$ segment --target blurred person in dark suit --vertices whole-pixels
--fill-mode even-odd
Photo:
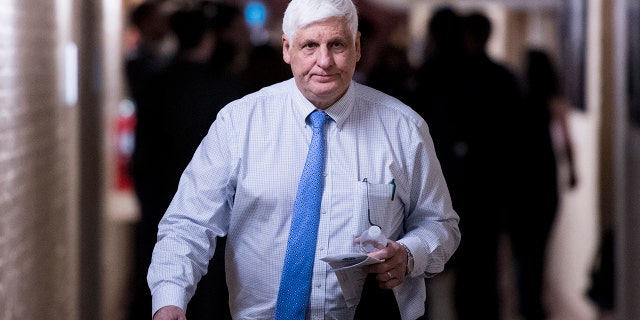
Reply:
[[[133,8],[129,13],[129,23],[136,33],[134,48],[129,52],[125,58],[125,73],[129,92],[134,102],[138,103],[146,98],[149,78],[162,72],[170,60],[173,54],[173,45],[169,21],[170,11],[166,9],[163,2],[159,1],[145,1]]]
[[[221,49],[219,40],[220,28],[225,27],[231,13],[226,5],[212,8],[217,5],[209,2],[201,2],[193,8],[189,8],[177,11],[171,18],[171,25],[179,44],[176,55],[162,75],[160,81],[159,103],[162,107],[163,121],[166,137],[164,148],[166,155],[161,161],[165,163],[164,171],[169,185],[167,196],[162,202],[168,204],[176,191],[180,177],[201,141],[206,134],[220,109],[229,102],[240,97],[245,93],[244,86],[232,71],[226,68],[215,59],[223,59],[215,53]],[[221,237],[209,266],[207,274],[202,278],[187,311],[187,317],[192,320],[205,319],[231,319],[227,302],[228,294],[224,272],[225,237]],[[222,50],[228,50],[223,45]]]
[[[129,309],[129,319],[142,319],[148,316],[151,305],[151,300],[145,280],[146,271],[150,262],[158,222],[168,203],[161,202],[166,196],[163,179],[157,175],[159,167],[158,159],[163,156],[162,139],[155,134],[162,131],[161,118],[157,102],[158,76],[164,71],[172,56],[171,31],[169,24],[169,12],[161,1],[146,1],[133,8],[129,14],[130,25],[136,30],[138,37],[134,48],[125,58],[125,72],[129,94],[135,105],[136,126],[135,131],[135,145],[131,161],[129,165],[141,216],[135,226],[134,249],[133,287]]]
[[[517,154],[511,151],[516,141],[516,131],[514,127],[518,120],[516,115],[521,107],[521,94],[516,76],[509,69],[491,59],[485,49],[491,33],[491,23],[484,15],[478,14],[463,17],[448,6],[437,10],[430,19],[427,46],[427,58],[416,74],[417,89],[412,102],[417,111],[421,113],[429,125],[434,142],[452,198],[454,207],[461,217],[460,229],[465,238],[451,262],[455,275],[454,296],[457,319],[499,319],[500,301],[498,286],[498,257],[499,239],[505,223],[505,217],[514,207],[512,193]]]
[[[415,89],[412,76],[414,71],[409,63],[405,48],[397,45],[388,45],[380,53],[380,60],[371,73],[366,83],[370,86],[395,97],[405,102],[409,102],[412,91]]]
[[[219,20],[227,18],[218,11],[211,12],[211,2],[201,2],[178,8],[167,17],[167,22],[177,42],[176,52],[165,62],[145,75],[145,79],[136,79],[139,88],[143,88],[138,110],[139,121],[136,130],[137,135],[133,175],[141,211],[141,218],[136,229],[136,262],[134,304],[130,319],[148,318],[151,308],[151,296],[146,281],[146,274],[151,261],[151,255],[156,239],[158,223],[166,210],[177,188],[179,177],[222,106],[245,93],[240,82],[231,74],[211,61],[217,46],[216,28],[220,25]],[[230,318],[226,298],[228,294],[224,278],[223,261],[225,238],[220,238],[218,249],[210,265],[208,275],[203,278],[198,291],[191,302],[188,315],[190,319]]]
[[[211,22],[216,38],[216,48],[213,54],[211,61],[214,67],[218,69],[222,69],[233,74],[237,77],[241,77],[249,62],[249,57],[252,45],[250,39],[250,31],[245,21],[242,9],[238,6],[231,3],[204,1],[202,5],[206,15],[212,18]]]
[[[280,46],[275,46],[269,43],[265,43],[252,47],[250,53],[250,57],[247,65],[242,75],[243,82],[247,85],[250,91],[257,91],[263,87],[283,81],[291,77],[291,69],[282,59],[282,51]]]
[[[222,69],[239,79],[249,92],[257,91],[263,87],[288,79],[292,75],[289,67],[282,59],[282,49],[280,43],[275,44],[269,38],[259,42],[251,41],[251,34],[244,17],[243,12],[239,6],[228,3],[217,3],[209,2],[205,11],[216,16],[215,26],[217,42],[212,62],[216,69]]]
[[[177,11],[171,18],[171,24],[179,43],[178,52],[167,68],[161,79],[162,90],[160,92],[168,135],[167,146],[172,152],[171,158],[176,162],[171,166],[172,172],[172,186],[176,188],[179,177],[189,161],[193,153],[213,122],[220,108],[230,101],[239,97],[246,92],[238,77],[215,61],[219,43],[216,31],[218,25],[217,20],[226,18],[223,11],[218,11],[213,15],[208,15],[202,6]],[[211,4],[207,3],[205,7],[209,8]]]

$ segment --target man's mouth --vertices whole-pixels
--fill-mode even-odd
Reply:
[[[334,77],[334,75],[330,74],[317,74],[312,77],[319,81],[329,81],[333,79]]]

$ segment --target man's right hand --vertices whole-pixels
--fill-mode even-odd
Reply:
[[[153,320],[186,320],[186,316],[184,311],[180,308],[176,306],[166,306],[161,308],[157,311],[153,317]]]

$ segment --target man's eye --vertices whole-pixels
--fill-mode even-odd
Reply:
[[[318,46],[314,43],[307,43],[303,45],[303,48],[310,49],[317,47]]]
[[[341,52],[345,50],[346,49],[346,45],[345,47],[344,43],[334,43],[332,46],[333,50],[335,50],[337,52]]]

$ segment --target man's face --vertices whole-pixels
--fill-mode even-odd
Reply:
[[[355,42],[344,18],[333,17],[316,22],[299,29],[292,40],[283,35],[283,58],[286,63],[290,64],[297,86],[304,96],[320,109],[326,109],[342,97],[348,88],[355,70],[356,63],[360,58],[360,48],[359,33]]]

